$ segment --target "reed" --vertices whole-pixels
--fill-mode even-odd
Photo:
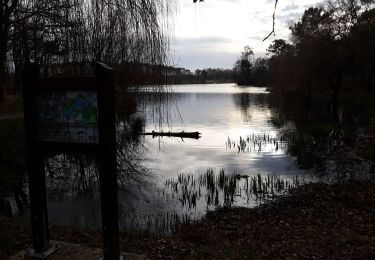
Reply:
[[[276,153],[280,149],[287,149],[287,145],[294,140],[294,133],[288,133],[283,134],[279,136],[272,136],[269,134],[251,134],[244,137],[240,136],[239,140],[235,140],[228,137],[226,143],[226,149],[236,149],[240,153],[258,153],[263,152],[266,146],[273,146]]]
[[[172,212],[168,212],[155,214],[145,217],[141,219],[134,214],[128,212],[126,213],[122,213],[127,215],[126,219],[120,217],[120,229],[129,232],[138,232],[140,231],[151,234],[171,234],[177,231],[180,226],[184,224],[188,223],[194,220],[189,214],[184,213]],[[133,216],[135,217],[128,217]]]
[[[216,174],[213,168],[209,168],[202,174],[196,175],[190,174],[184,174],[180,173],[176,179],[168,179],[164,184],[172,194],[177,196],[182,206],[187,209],[195,209],[199,202],[204,204],[208,209],[211,206],[217,207],[224,206],[234,206],[238,200],[236,198],[241,199],[245,198],[249,204],[255,201],[260,203],[267,200],[272,199],[277,196],[285,194],[291,189],[300,186],[300,177],[296,176],[291,179],[284,179],[275,174],[271,175],[254,174],[250,175],[230,174],[225,173],[225,169],[221,169]],[[268,139],[267,135],[262,138]]]

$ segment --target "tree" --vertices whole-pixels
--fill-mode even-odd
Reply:
[[[293,45],[289,43],[282,39],[275,39],[267,49],[267,55],[270,55],[269,61],[270,79],[273,85],[281,87],[289,86],[290,87],[294,82],[293,76],[296,74],[297,67],[294,65],[295,61],[295,49]]]
[[[41,1],[15,0],[0,0],[0,103],[4,98],[4,84],[7,79],[7,72],[11,66],[12,59],[22,56],[23,62],[30,62],[31,55],[38,56],[36,53],[40,54],[46,51],[43,44],[42,38],[46,40],[49,38],[52,40],[56,37],[51,36],[61,28],[67,26],[67,19],[64,19],[68,9],[72,8],[74,1],[53,0]]]
[[[375,9],[365,10],[358,18],[358,21],[353,27],[351,31],[351,45],[354,49],[355,64],[358,68],[360,74],[361,74],[363,81],[366,81],[365,85],[368,91],[371,91],[373,87],[373,74],[375,71]]]
[[[260,86],[264,86],[270,83],[269,68],[269,60],[265,58],[257,58],[254,63],[253,68],[253,73],[252,71],[254,85]]]
[[[275,39],[267,49],[267,53],[274,56],[281,56],[285,55],[291,51],[292,46],[282,39]]]
[[[3,0],[0,0],[0,102],[3,102],[4,98],[3,86],[6,79],[6,64],[7,48],[9,33],[10,22],[10,18],[17,4],[17,2],[15,1],[11,2]]]
[[[321,68],[327,68],[327,55],[330,55],[330,48],[326,47],[331,46],[333,39],[331,27],[332,24],[331,13],[322,8],[315,8],[311,7],[305,11],[300,21],[295,24],[291,27],[292,41],[294,43],[296,50],[296,63],[298,64],[296,67],[297,78],[299,82],[297,84],[301,87],[305,88],[309,97],[311,96],[313,80],[323,77],[319,73],[321,72]]]
[[[251,84],[251,74],[252,62],[254,57],[254,53],[252,48],[248,46],[244,46],[244,50],[241,54],[240,58],[236,60],[234,68],[234,70],[237,74],[238,80],[238,84],[240,85],[244,85]]]
[[[45,69],[44,73],[52,73],[55,66],[59,66],[63,73],[77,74],[87,73],[93,68],[89,65],[94,61],[99,60],[108,63],[116,69],[122,69],[130,64],[145,63],[156,65],[165,63],[167,58],[166,49],[167,45],[166,28],[162,23],[161,16],[169,16],[171,1],[134,0],[98,1],[82,0],[47,0],[43,1],[21,0],[0,0],[0,101],[3,96],[3,86],[6,79],[6,71],[15,67],[16,73],[21,70],[23,65],[33,61],[42,65]]]
[[[296,59],[298,64],[296,72],[298,72],[301,85],[306,85],[309,95],[311,95],[311,89],[315,82],[320,83],[314,85],[322,85],[322,81],[327,81],[332,93],[331,102],[333,111],[337,111],[337,106],[339,95],[343,87],[344,77],[352,76],[359,68],[365,68],[368,79],[368,84],[371,88],[372,82],[372,54],[373,44],[372,39],[372,29],[374,25],[371,19],[363,18],[367,21],[361,21],[363,15],[369,14],[370,6],[372,1],[348,0],[328,0],[325,7],[307,9],[300,21],[295,24],[291,27],[292,35],[292,41],[296,50]]]

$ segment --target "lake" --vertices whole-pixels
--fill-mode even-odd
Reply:
[[[152,92],[138,94],[138,102],[144,105],[139,106],[138,113],[127,119],[140,122],[142,132],[163,131],[184,132],[201,132],[201,138],[197,139],[170,137],[136,136],[134,141],[128,141],[128,134],[123,131],[127,123],[119,124],[119,187],[120,225],[123,230],[143,230],[160,233],[172,232],[180,223],[201,218],[209,210],[222,206],[236,206],[253,207],[288,191],[289,188],[317,179],[310,169],[329,171],[335,171],[335,166],[327,166],[325,159],[319,156],[331,146],[332,133],[336,133],[338,127],[333,122],[338,119],[326,112],[326,107],[317,101],[312,111],[300,98],[286,99],[270,94],[266,88],[252,87],[240,87],[234,84],[201,84],[172,86],[167,94]],[[68,167],[59,161],[67,159],[60,157],[48,165],[56,169],[53,178],[48,173],[47,180],[49,199],[48,203],[50,222],[96,228],[100,228],[100,198],[97,188],[95,167],[82,160],[70,162]],[[340,122],[350,122],[355,117],[358,124],[366,119],[355,115],[363,115],[360,111],[350,110],[350,121],[340,112]],[[67,168],[72,169],[67,173],[56,176],[56,171]],[[128,174],[134,170],[139,171],[129,179]],[[83,168],[86,172],[84,177],[78,174]],[[319,122],[325,126],[319,129]]]
[[[265,144],[260,150],[254,149],[248,152],[238,152],[239,145],[228,147],[228,140],[237,144],[242,137],[266,135],[275,138],[279,136],[280,128],[272,125],[272,117],[275,112],[269,105],[269,94],[265,88],[247,87],[239,87],[234,84],[213,84],[211,85],[187,85],[174,87],[173,91],[176,104],[172,104],[169,112],[170,120],[169,126],[165,126],[166,130],[175,132],[186,131],[197,131],[203,134],[200,140],[175,138],[154,138],[147,136],[145,141],[151,152],[148,164],[158,176],[168,178],[176,176],[176,173],[193,173],[206,171],[209,166],[218,169],[223,168],[230,172],[235,172],[239,174],[245,174],[256,173],[285,175],[289,176],[298,174],[298,167],[296,167],[295,160],[286,153],[281,144],[278,151],[273,143]],[[146,124],[146,132],[150,132],[156,128],[150,116]]]

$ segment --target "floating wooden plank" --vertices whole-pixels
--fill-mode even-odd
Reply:
[[[197,139],[201,138],[201,133],[197,132],[183,132],[185,131],[179,132],[159,132],[151,131],[153,132],[143,133],[141,134],[146,135],[152,135],[153,137],[153,138],[161,136],[173,137],[188,138]]]

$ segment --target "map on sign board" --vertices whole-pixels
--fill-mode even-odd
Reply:
[[[52,91],[50,92],[43,92],[39,94],[37,100],[39,124],[39,140],[53,142],[76,143],[85,143],[94,144],[99,142],[98,131],[98,112],[97,91]]]

